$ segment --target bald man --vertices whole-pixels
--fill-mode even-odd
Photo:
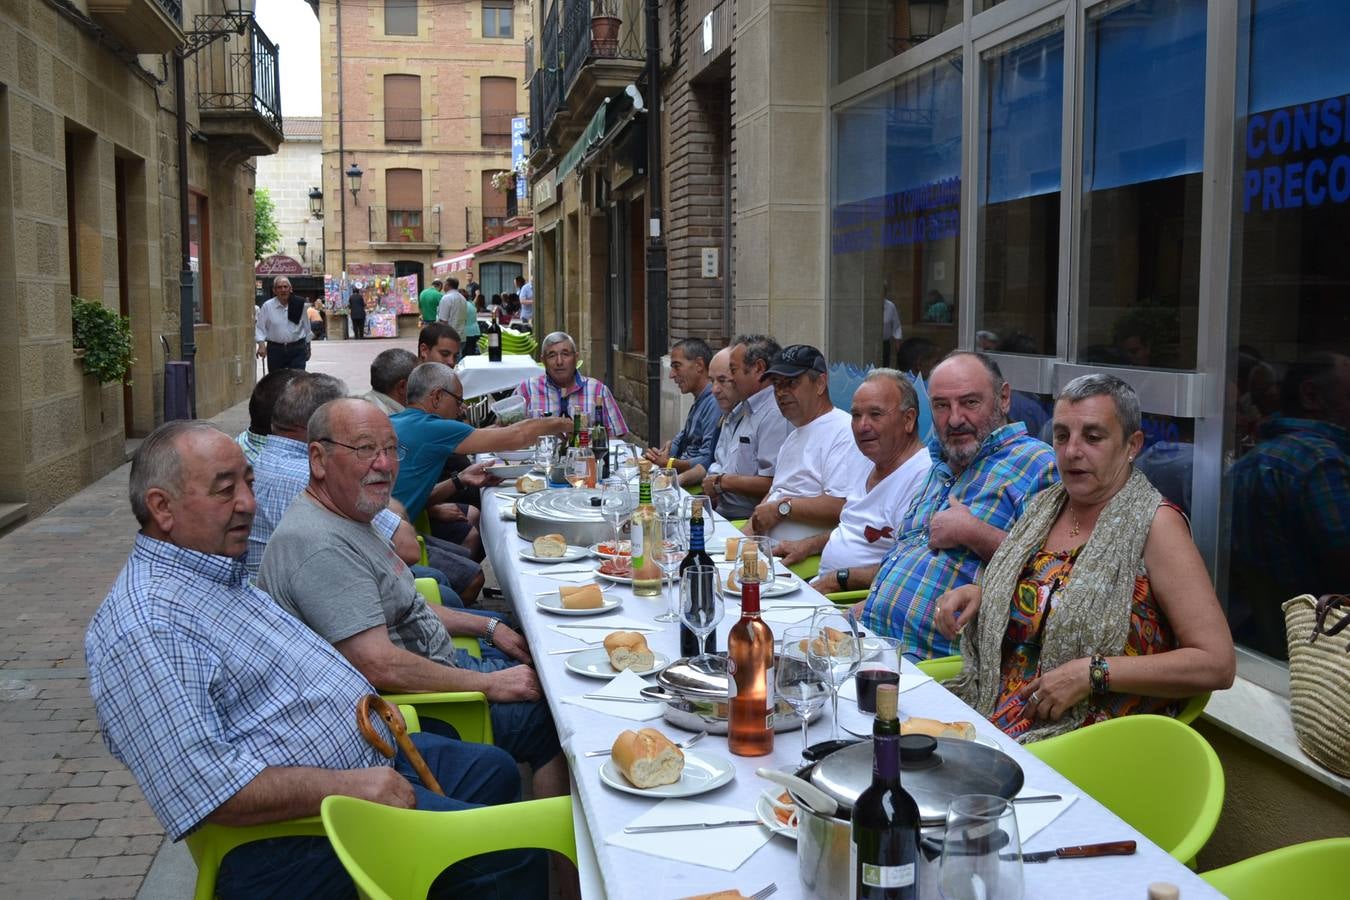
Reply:
[[[266,358],[269,371],[291,368],[304,370],[310,355],[310,343],[312,333],[305,315],[303,298],[294,294],[289,279],[282,276],[275,279],[273,285],[274,295],[258,308],[255,321],[256,356]]]

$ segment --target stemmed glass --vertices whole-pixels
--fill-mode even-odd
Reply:
[[[628,519],[636,508],[636,500],[622,476],[612,476],[603,483],[601,512],[606,521],[611,525],[614,537],[614,550],[617,555],[619,548],[619,529]]]
[[[724,600],[722,594],[720,576],[716,566],[703,564],[689,566],[681,575],[679,587],[680,620],[696,634],[700,651],[689,663],[696,668],[703,667],[703,671],[713,671],[710,663],[719,658],[703,650],[707,635],[714,631],[724,616]]]
[[[949,807],[939,873],[939,882],[942,896],[951,900],[1020,900],[1023,893],[1023,879],[1020,840],[1014,807],[1010,801],[997,796],[973,794],[954,798]]]
[[[593,483],[595,472],[595,457],[589,447],[572,447],[567,451],[566,479],[573,488],[581,488]]]
[[[559,439],[554,435],[543,435],[538,438],[534,450],[534,466],[547,475],[554,460]]]
[[[656,561],[663,572],[663,589],[669,593],[666,611],[654,617],[654,621],[665,622],[680,622],[674,583],[680,565],[687,553],[688,548],[687,535],[679,514],[660,515],[661,533],[663,537],[655,552]]]
[[[835,609],[820,608],[813,615],[811,625],[811,637],[807,645],[807,657],[809,665],[819,673],[829,684],[832,713],[832,739],[839,740],[838,693],[840,687],[857,672],[861,662],[861,641],[854,616]],[[833,641],[827,628],[835,632]]]
[[[823,706],[828,689],[826,682],[821,673],[812,667],[808,660],[806,647],[813,633],[809,626],[790,627],[783,631],[775,673],[775,688],[777,695],[791,706],[801,720],[801,738],[803,755],[808,745],[809,716]]]
[[[653,492],[653,503],[658,513],[665,517],[679,510],[682,492],[678,483],[678,475],[673,468],[667,468],[660,471],[663,478],[663,484]]]

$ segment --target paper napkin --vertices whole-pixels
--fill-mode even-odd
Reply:
[[[646,721],[662,716],[664,703],[658,702],[633,703],[626,700],[608,701],[574,695],[562,698],[563,702],[581,706],[616,717],[637,721]],[[603,687],[586,693],[632,699],[641,699],[641,689],[651,686],[638,675],[630,670],[625,670]]]
[[[601,644],[609,633],[622,630],[637,631],[649,636],[664,630],[659,626],[648,620],[647,621],[610,613],[602,617],[594,616],[586,617],[585,623],[551,625],[551,629],[560,634],[590,644]]]
[[[734,871],[771,839],[772,834],[764,825],[754,825],[704,830],[677,831],[652,834],[626,834],[621,831],[606,838],[607,843],[655,856],[726,871]],[[681,824],[693,822],[716,822],[752,818],[754,812],[732,806],[708,804],[667,798],[627,824],[634,826]]]
[[[1063,793],[1061,801],[1014,804],[1020,838],[1024,848],[1028,840],[1051,823],[1070,807],[1077,800],[1077,795]],[[1052,791],[1023,785],[1023,789],[1019,792],[1019,796],[1032,796],[1056,793]]]

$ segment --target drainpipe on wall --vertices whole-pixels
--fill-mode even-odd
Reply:
[[[195,411],[195,352],[194,307],[194,274],[191,269],[188,172],[188,133],[186,99],[185,59],[180,54],[174,53],[175,105],[177,140],[177,155],[181,257],[180,276],[180,356],[189,366],[190,371],[188,394],[189,408]]]
[[[668,340],[667,301],[667,259],[663,231],[662,199],[661,98],[658,0],[646,0],[646,45],[647,93],[650,99],[647,139],[647,191],[649,215],[646,259],[647,355],[647,397],[648,417],[647,440],[650,446],[660,446],[661,357],[666,353]]]
[[[346,205],[345,201],[346,193],[343,164],[345,156],[344,122],[343,113],[343,44],[341,0],[335,0],[337,56],[337,95],[339,138],[339,159],[337,165],[337,182],[339,186],[340,214],[341,274],[345,279],[347,268]]]

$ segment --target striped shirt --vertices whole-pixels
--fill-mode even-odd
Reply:
[[[569,418],[577,413],[583,413],[591,423],[597,422],[597,410],[611,439],[627,434],[629,430],[623,417],[607,386],[597,379],[585,377],[576,372],[574,383],[564,390],[555,385],[546,373],[520,383],[515,393],[525,400],[527,413],[532,416],[561,416]]]
[[[929,548],[929,525],[934,515],[948,506],[950,498],[956,497],[978,520],[1006,532],[1024,511],[1026,503],[1036,492],[1058,480],[1053,451],[1048,445],[1027,435],[1024,424],[1018,422],[1002,426],[986,438],[973,462],[958,474],[954,474],[936,438],[928,445],[933,464],[921,491],[902,520],[896,543],[883,560],[864,608],[864,624],[880,634],[899,638],[902,652],[928,658],[953,654],[956,647],[933,628],[936,601],[947,591],[974,582],[984,560],[964,546],[934,551]]]
[[[251,430],[245,429],[235,439],[236,444],[240,447],[249,465],[255,465],[260,454],[267,441],[268,436],[255,434]]]
[[[104,739],[110,751],[130,769],[172,841],[183,838],[266,768],[301,766],[348,770],[389,764],[360,737],[353,711],[360,697],[375,690],[337,651],[249,583],[242,560],[201,553],[138,534],[128,562],[92,620],[85,641],[90,687]]]
[[[254,467],[255,482],[253,486],[257,507],[249,538],[245,564],[250,576],[256,580],[267,543],[290,505],[306,488],[310,479],[308,443],[271,434]],[[379,511],[371,523],[372,528],[385,539],[391,539],[401,523],[401,518],[390,509]]]

